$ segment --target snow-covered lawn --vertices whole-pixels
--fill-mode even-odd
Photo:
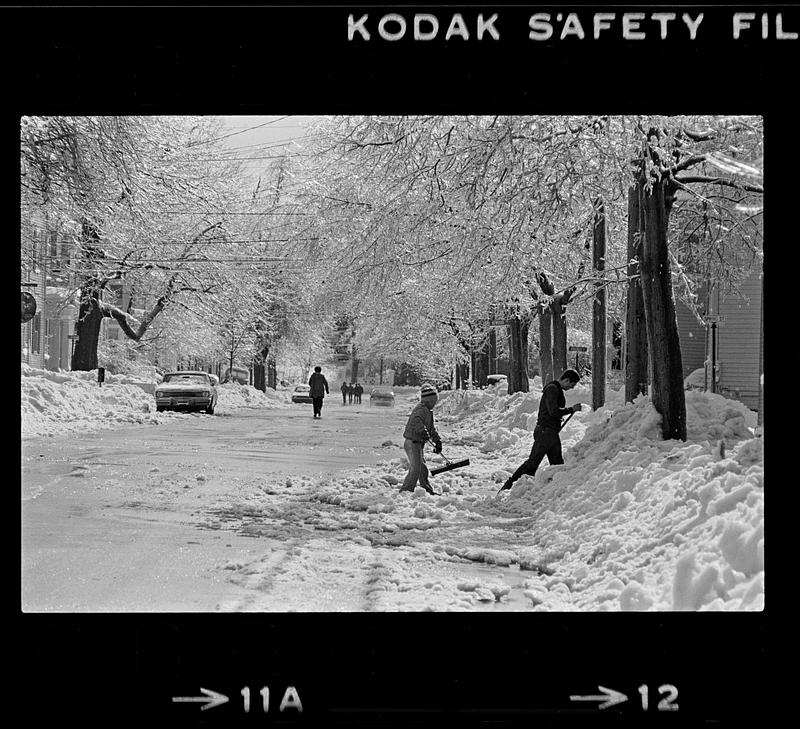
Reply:
[[[279,538],[281,529],[312,528],[315,536],[291,548],[291,559],[265,553],[246,562],[221,565],[230,580],[246,585],[270,573],[272,610],[282,593],[288,604],[303,604],[308,610],[325,609],[322,597],[344,580],[369,570],[368,610],[465,610],[510,600],[509,575],[513,570],[526,602],[517,608],[549,611],[646,610],[760,610],[764,607],[763,436],[754,435],[755,414],[736,401],[700,391],[686,392],[688,441],[661,441],[658,414],[645,396],[625,405],[619,392],[609,391],[605,408],[578,412],[562,431],[565,465],[542,466],[534,478],[524,477],[509,491],[497,496],[498,487],[529,453],[542,384],[536,377],[528,394],[507,395],[502,385],[482,391],[443,392],[435,413],[448,460],[470,459],[470,465],[435,476],[432,481],[440,496],[398,493],[406,465],[403,455],[338,476],[296,478],[282,482],[264,473],[255,474],[247,500],[221,499],[219,515],[209,518],[208,526]],[[90,374],[54,374],[23,368],[22,406],[24,435],[48,435],[132,423],[162,423],[176,417],[203,417],[154,412],[152,397],[135,384],[111,381],[100,389]],[[221,387],[220,411],[241,407],[286,408],[285,392],[269,397],[252,388],[230,385]],[[591,389],[580,385],[567,394],[567,404],[591,402]],[[402,392],[395,406],[403,413],[411,408],[416,397]],[[339,603],[335,609],[365,609],[353,596],[353,605]],[[438,456],[429,455],[429,467],[439,463]]]

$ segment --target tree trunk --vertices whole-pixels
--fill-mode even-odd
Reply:
[[[640,187],[640,204],[644,218],[641,270],[642,289],[652,373],[652,401],[655,408],[662,416],[662,432],[664,438],[686,440],[686,410],[683,383],[682,362],[673,295],[667,236],[667,211],[665,201],[665,178],[653,181],[650,193]]]
[[[647,335],[641,282],[638,278],[642,247],[641,235],[642,225],[642,212],[640,206],[640,191],[638,186],[632,186],[628,192],[628,235],[627,258],[629,262],[627,272],[628,277],[626,311],[625,354],[625,402],[631,402],[641,394],[646,394],[648,389],[648,356]]]
[[[593,303],[592,369],[592,405],[594,411],[605,405],[605,392],[607,345],[606,320],[606,292],[604,282],[605,259],[606,253],[606,231],[607,227],[602,198],[598,198],[595,203],[595,215],[593,229],[593,265],[595,281],[595,293]]]
[[[267,361],[267,386],[273,390],[277,388],[277,376],[276,363],[274,355],[270,355]]]
[[[254,360],[253,365],[253,385],[255,388],[265,392],[267,387],[266,376],[266,364],[269,354],[269,346],[262,347],[262,349]]]
[[[497,339],[496,330],[493,326],[489,332],[488,352],[489,362],[489,374],[496,374],[497,362]]]
[[[468,381],[469,373],[467,364],[463,363],[459,363],[456,368],[457,374],[457,389],[468,389]]]
[[[88,371],[96,369],[98,365],[97,352],[103,315],[99,303],[100,290],[96,281],[91,281],[86,284],[81,298],[78,319],[76,325],[76,333],[78,337],[76,341],[70,368],[74,371]]]
[[[552,341],[552,368],[553,378],[559,377],[567,367],[567,333],[566,312],[560,297],[556,297],[551,304],[550,309],[551,313]]]
[[[540,368],[543,387],[548,383],[554,379],[552,339],[552,309],[548,306],[543,306],[540,311],[539,321],[540,355]]]
[[[77,337],[71,363],[71,370],[89,371],[98,368],[97,350],[100,334],[101,322],[103,317],[101,301],[103,282],[99,277],[90,275],[81,286],[81,297],[78,320],[76,326]],[[104,254],[100,247],[100,240],[97,227],[85,218],[81,224],[81,243],[83,258],[88,270],[92,270]]]
[[[510,372],[508,378],[508,395],[517,392],[529,392],[529,382],[527,370],[527,334],[530,324],[518,315],[510,316],[508,327],[509,335],[509,354]]]
[[[488,339],[481,348],[474,353],[474,377],[478,387],[486,387],[488,374],[490,374],[490,367],[489,344]]]

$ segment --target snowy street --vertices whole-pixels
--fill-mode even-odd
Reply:
[[[69,440],[24,442],[23,447],[23,547],[24,607],[29,610],[148,611],[210,611],[221,605],[273,609],[303,609],[303,603],[272,602],[271,573],[259,574],[258,581],[231,582],[230,564],[267,561],[277,573],[300,545],[327,537],[325,526],[315,527],[313,519],[298,520],[298,514],[318,510],[321,515],[337,508],[309,502],[308,478],[315,473],[351,470],[354,464],[373,464],[386,456],[382,442],[396,437],[402,417],[394,409],[343,408],[332,398],[320,421],[310,419],[310,405],[278,410],[244,410],[228,416],[178,416],[169,427],[139,427],[73,436]],[[263,487],[266,477],[280,489],[279,495]],[[329,599],[342,599],[356,586],[343,584],[342,594]]]
[[[278,410],[247,410],[225,417],[189,416],[167,428],[128,428],[106,432],[101,436],[76,436],[67,441],[24,443],[23,607],[37,611],[108,611],[319,610],[370,610],[372,586],[387,571],[380,558],[388,550],[409,550],[417,529],[400,529],[387,536],[371,513],[352,514],[347,507],[316,501],[312,477],[324,473],[349,475],[356,465],[372,465],[396,453],[405,413],[392,408],[344,407],[331,397],[320,421],[309,418],[310,405]],[[431,581],[446,575],[477,579],[505,573],[516,583],[512,570],[438,560],[425,567]],[[447,529],[421,532],[426,543],[467,526],[449,523]],[[296,567],[302,572],[302,580],[291,579]],[[512,602],[523,607],[521,592]],[[478,604],[490,607],[497,603],[492,599]]]
[[[540,389],[508,396],[501,386],[483,391],[444,392],[436,412],[446,457],[453,461],[470,458],[470,465],[431,477],[437,495],[398,492],[407,467],[401,444],[402,425],[418,397],[412,387],[399,394],[395,408],[343,405],[334,395],[326,399],[321,420],[312,419],[311,405],[296,405],[245,386],[221,386],[219,415],[155,413],[149,394],[121,379],[101,389],[87,375],[57,375],[26,369],[22,473],[23,610],[37,612],[210,612],[702,610],[753,610],[763,606],[763,460],[761,438],[752,436],[752,412],[718,395],[687,392],[689,441],[660,441],[657,415],[646,399],[625,406],[615,392],[609,407],[573,417],[562,433],[566,465],[544,467],[499,497],[496,490],[529,450]],[[587,403],[592,391],[579,385],[569,401]],[[426,449],[429,466],[443,462]],[[74,404],[64,420],[65,398]]]

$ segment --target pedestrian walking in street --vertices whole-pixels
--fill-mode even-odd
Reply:
[[[361,404],[361,396],[363,392],[363,387],[358,383],[356,383],[354,392],[355,398],[357,404]]]
[[[580,379],[578,372],[573,369],[566,369],[558,380],[551,381],[543,388],[534,435],[534,441],[529,456],[504,483],[500,491],[509,489],[523,475],[533,476],[545,455],[551,465],[564,464],[559,433],[561,426],[561,417],[582,410],[580,402],[569,408],[565,407],[566,403],[564,392],[574,388]]]
[[[442,453],[442,441],[434,426],[433,408],[438,400],[438,393],[434,386],[426,383],[420,388],[420,403],[416,405],[409,416],[404,432],[404,449],[408,459],[409,470],[399,491],[404,492],[413,492],[418,484],[429,493],[434,493],[429,481],[429,472],[424,460],[423,448],[426,441],[431,440],[434,445],[434,453]]]
[[[354,389],[355,391],[354,385],[355,384],[351,382],[348,387],[348,403],[351,404],[353,403]]]
[[[341,387],[341,391],[343,400],[343,405],[347,405],[347,400],[348,384],[345,382],[343,382]]]
[[[310,395],[312,399],[314,418],[321,418],[321,411],[325,394],[329,394],[329,387],[326,378],[322,375],[320,366],[316,366],[310,378],[308,383],[310,387]]]

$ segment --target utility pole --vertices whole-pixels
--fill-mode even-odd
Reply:
[[[606,247],[606,236],[607,226],[602,198],[598,197],[595,201],[595,213],[593,229],[593,262],[595,291],[593,305],[592,374],[592,405],[594,411],[605,405],[606,353],[606,294],[604,278]]]

